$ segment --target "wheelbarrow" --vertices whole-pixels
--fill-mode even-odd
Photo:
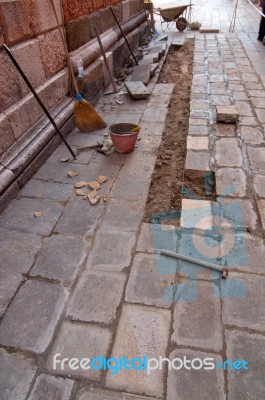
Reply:
[[[179,31],[183,31],[189,26],[189,22],[187,20],[188,16],[187,15],[188,11],[190,14],[192,3],[175,6],[171,3],[167,5],[165,4],[162,9],[162,7],[160,8],[156,8],[154,11],[155,14],[160,16],[161,28],[163,32],[167,29],[171,29],[171,27],[176,23],[176,27]]]

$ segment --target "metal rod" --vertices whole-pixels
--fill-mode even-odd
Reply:
[[[222,273],[223,277],[226,278],[227,276],[227,268],[224,268],[218,265],[204,261],[199,260],[194,258],[177,253],[162,249],[161,251],[160,249],[160,254],[179,259],[195,264],[211,269],[216,270]]]
[[[136,65],[138,65],[138,62],[134,54],[126,37],[116,16],[116,15],[112,7],[110,7],[110,9],[115,20],[119,28],[121,33],[124,38],[129,49],[135,61]]]
[[[54,120],[46,108],[33,87],[25,74],[17,62],[8,46],[5,43],[3,46],[7,53],[7,54],[15,66],[25,82],[36,99],[42,109],[55,129],[58,134],[62,140],[73,157],[76,160],[76,156],[72,149],[60,131],[56,124]]]

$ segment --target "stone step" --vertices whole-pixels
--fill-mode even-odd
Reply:
[[[131,82],[139,82],[139,81],[146,85],[149,83],[151,75],[151,66],[150,64],[148,65],[139,65],[134,67],[133,72],[131,79]]]
[[[139,99],[143,99],[148,97],[151,93],[142,82],[125,82],[125,86],[129,94],[132,98],[136,100]]]
[[[239,113],[237,107],[233,106],[216,106],[217,120],[219,122],[230,123],[234,123],[238,120],[239,116]]]

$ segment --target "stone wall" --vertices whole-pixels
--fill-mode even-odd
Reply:
[[[14,142],[25,136],[30,128],[39,121],[43,113],[2,48],[4,41],[10,48],[44,102],[49,109],[53,108],[65,98],[69,91],[69,79],[64,50],[51,5],[51,0],[15,0],[17,1],[0,2],[0,139],[0,155],[12,146]],[[120,40],[119,32],[114,30],[109,34],[109,30],[115,27],[115,22],[108,7],[113,6],[118,19],[122,22],[129,20],[143,10],[143,0],[63,0],[65,27],[69,49],[72,53],[73,61],[79,57],[79,51],[81,57],[85,46],[87,52],[90,53],[89,47],[96,49],[94,26],[97,26],[99,33],[107,36],[116,37],[111,43],[105,40],[105,47],[108,51],[110,46],[115,46]],[[103,62],[99,58],[100,54],[98,47],[94,59],[88,57],[84,63],[86,70],[86,80],[91,83],[96,75],[98,83],[92,82],[94,93],[89,92],[88,99],[95,100],[96,96],[104,86],[104,73]],[[60,8],[60,0],[54,0],[61,24],[62,18]],[[3,164],[1,157],[0,164]]]

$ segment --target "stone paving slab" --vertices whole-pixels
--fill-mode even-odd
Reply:
[[[37,366],[33,358],[27,357],[20,353],[10,353],[3,349],[0,349],[0,382],[1,400],[25,400],[29,389],[32,382],[37,369]]]
[[[0,227],[37,234],[43,236],[49,235],[54,227],[63,210],[63,206],[52,201],[44,200],[39,200],[27,198],[22,198],[17,200],[13,200],[7,209],[0,215]],[[42,216],[39,218],[34,217],[34,212],[41,212]]]
[[[97,371],[92,369],[86,370],[80,368],[75,370],[71,369],[68,361],[64,365],[64,369],[62,369],[60,362],[54,366],[53,359],[56,354],[60,353],[59,360],[66,358],[70,359],[77,358],[80,360],[86,358],[90,359],[101,356],[106,357],[108,353],[112,337],[111,331],[106,328],[103,328],[96,325],[91,325],[80,323],[74,323],[66,320],[61,327],[48,359],[47,366],[51,373],[67,376],[68,378],[72,378],[76,377],[96,381],[101,381],[102,375],[102,371]]]
[[[30,273],[31,276],[42,276],[51,279],[60,280],[66,282],[74,279],[80,266],[85,259],[90,243],[86,243],[84,239],[77,238],[58,235],[52,235],[47,242],[42,248]]]
[[[69,184],[61,184],[50,182],[46,182],[34,179],[31,179],[26,185],[20,192],[21,196],[30,197],[34,197],[38,198],[49,199],[57,201],[67,201],[69,197],[73,191],[73,186]]]
[[[54,400],[69,400],[74,386],[74,382],[68,379],[64,379],[42,374],[42,375],[38,376],[36,380],[32,391],[30,396],[27,400],[41,400],[45,399]]]
[[[218,166],[223,167],[241,167],[242,165],[242,156],[241,151],[238,144],[237,139],[233,138],[222,138],[217,141],[216,146],[216,161]]]
[[[249,274],[242,274],[232,272],[234,273],[230,273],[230,277],[229,281],[222,281],[221,292],[223,300],[223,320],[225,324],[242,328],[248,328],[263,331],[265,330],[265,317],[264,302],[265,298],[264,291],[265,278],[261,276],[257,276]]]
[[[224,390],[224,375],[221,369],[215,369],[211,371],[205,371],[204,369],[196,370],[188,370],[184,368],[180,370],[173,370],[169,371],[167,383],[167,400],[176,400],[197,399],[199,395],[201,398],[209,400],[214,399],[225,400],[226,396]],[[216,363],[222,362],[222,357],[212,354],[200,352],[196,350],[186,349],[176,349],[170,354],[170,359],[178,358],[183,359],[185,355],[190,360],[197,358],[203,359],[208,357],[216,359]]]
[[[67,310],[67,316],[74,320],[88,322],[92,322],[110,324],[115,320],[118,307],[120,303],[124,288],[126,276],[124,274],[116,273],[110,273],[98,271],[91,271],[83,275],[74,292]]]
[[[141,254],[137,254],[134,259],[132,268],[127,286],[125,300],[130,303],[136,303],[165,308],[169,308],[174,298],[174,285],[176,270],[176,260],[164,256]]]
[[[134,245],[135,245],[136,237],[135,233],[129,231],[125,232],[116,226],[110,227],[112,225],[108,224],[101,227],[97,234],[93,249],[90,254],[87,263],[87,268],[91,269],[116,272],[121,271],[125,268],[129,267],[131,261]]]
[[[133,72],[131,79],[132,82],[141,82],[146,85],[149,83],[151,75],[151,65],[139,65],[134,67]]]
[[[248,370],[240,369],[242,370],[232,370],[228,368],[228,387],[229,393],[228,400],[236,400],[240,398],[245,399],[260,399],[264,398],[265,390],[265,385],[263,377],[263,373],[265,365],[265,339],[263,335],[256,334],[252,334],[245,332],[233,330],[234,331],[226,331],[225,334],[227,350],[227,358],[233,360],[240,359],[249,362],[247,366]]]
[[[261,174],[259,173],[264,174],[265,172],[265,147],[254,147],[248,146],[248,150],[247,148],[249,160],[251,169],[254,173]]]
[[[121,228],[125,231],[135,231],[138,227],[141,222],[143,214],[143,205],[146,203],[142,199],[137,201],[133,201],[122,199],[111,199],[108,203],[108,207],[105,215],[103,218],[103,225],[106,229],[106,226],[111,226],[116,227],[121,229]]]
[[[234,168],[221,168],[216,173],[216,192],[218,196],[222,196],[223,194],[227,193],[228,188],[232,188],[231,189],[228,194],[229,197],[246,197],[246,175],[242,169]]]
[[[21,274],[5,269],[0,269],[0,318],[4,313],[11,300],[17,291],[19,287],[23,280],[23,278]]]
[[[226,229],[243,230],[255,230],[257,226],[258,217],[254,209],[253,203],[249,200],[241,199],[231,199],[219,197],[217,200],[221,208],[218,213],[222,216],[222,220],[221,224],[222,228]]]
[[[213,283],[203,282],[194,282],[191,284],[186,284],[184,281],[184,284],[179,284],[176,289],[176,294],[175,298],[176,304],[174,308],[174,317],[172,341],[182,346],[195,347],[216,352],[220,352],[223,347],[222,331],[221,312],[221,301],[218,287],[213,288]],[[197,295],[197,299],[192,300],[189,302],[185,300],[187,290],[193,291]]]
[[[150,357],[154,357],[165,356],[169,336],[170,318],[170,311],[147,307],[131,305],[123,305],[122,313],[117,332],[115,343],[111,355],[113,357],[119,358],[125,355],[130,359],[137,357],[142,358],[144,354]],[[112,375],[108,372],[106,383],[107,388],[116,389],[127,392],[148,396],[163,397],[163,378],[164,370],[156,370],[147,376],[147,371],[123,371],[116,375]]]
[[[28,233],[22,232],[18,232],[14,230],[8,230],[0,227],[0,268],[8,269],[9,270],[23,273],[27,273],[31,267],[34,261],[36,253],[40,250],[42,244],[40,236]]]
[[[17,348],[34,352],[39,354],[45,351],[51,340],[56,326],[62,313],[65,302],[67,299],[67,293],[59,284],[52,284],[42,281],[27,281],[20,289],[4,316],[0,326],[0,343],[5,346]]]
[[[151,224],[143,223],[141,227],[139,238],[137,242],[137,246],[136,251],[143,253],[155,253],[160,251],[160,249],[164,249],[172,251],[176,251],[177,241],[178,237],[176,233],[176,228],[175,226],[159,224]]]

